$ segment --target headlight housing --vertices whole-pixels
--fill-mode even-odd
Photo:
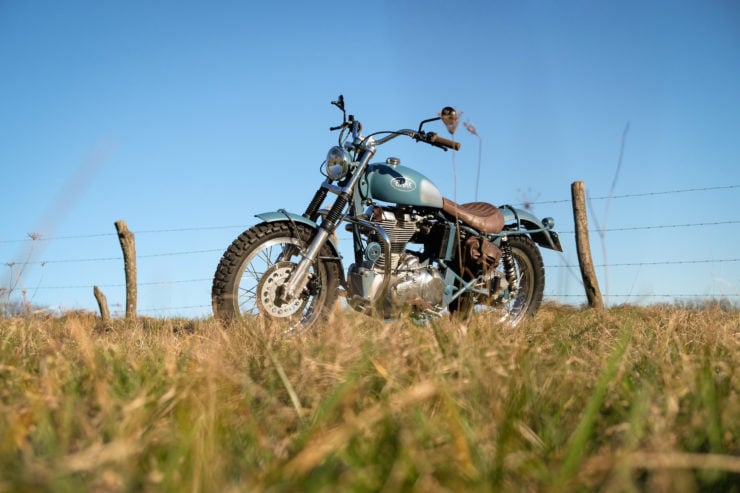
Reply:
[[[341,147],[337,146],[331,148],[327,154],[326,161],[326,174],[329,179],[335,181],[339,181],[345,177],[348,171],[351,160],[349,153]]]

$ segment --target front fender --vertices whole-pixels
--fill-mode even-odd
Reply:
[[[546,248],[561,252],[563,251],[558,235],[555,231],[549,229],[538,219],[528,211],[508,205],[504,205],[499,207],[503,215],[505,224],[515,223],[517,229],[521,230],[523,228],[528,231],[533,241]]]
[[[317,230],[319,226],[313,221],[299,214],[289,212],[282,210],[274,211],[257,214],[254,216],[268,223],[274,222],[289,221],[296,223],[301,223]],[[329,242],[335,256],[341,259],[341,255],[339,253],[336,237],[333,235],[329,237]]]

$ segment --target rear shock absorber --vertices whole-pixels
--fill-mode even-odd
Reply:
[[[516,291],[518,287],[516,269],[515,263],[510,245],[508,241],[507,237],[503,237],[501,243],[502,259],[506,280],[510,287],[510,291]]]

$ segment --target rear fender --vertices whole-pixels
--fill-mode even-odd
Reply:
[[[531,238],[542,247],[551,249],[559,252],[563,251],[558,235],[556,232],[546,227],[541,220],[538,219],[528,211],[508,205],[503,205],[499,207],[504,217],[504,221],[506,226],[515,225],[515,230],[524,230],[528,231]]]

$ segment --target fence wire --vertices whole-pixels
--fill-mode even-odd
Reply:
[[[648,225],[598,229],[591,229],[588,233],[595,233],[660,230],[682,228],[700,228],[740,224],[740,220],[733,219],[712,222]],[[679,194],[730,190],[740,188],[740,185],[726,185],[657,191],[590,197],[589,200],[618,200]],[[602,268],[682,265],[697,264],[722,264],[739,262],[740,258],[723,258],[721,259],[693,259],[648,261],[599,264],[593,266]],[[50,264],[67,264],[123,261],[122,254],[117,256],[39,260],[20,262],[9,261],[3,263],[12,269],[17,266],[39,265],[43,267]],[[30,232],[25,239],[0,239],[0,244],[78,240],[85,240],[104,237],[117,237],[117,232],[44,237]],[[217,225],[154,229],[135,231],[134,235],[161,234],[223,230],[245,230],[249,225],[239,224],[237,225]],[[219,253],[224,251],[224,246],[217,248],[153,253],[137,255],[137,259],[153,259],[157,258]],[[624,294],[609,294],[609,298],[638,298],[647,296],[655,298],[692,298],[701,299],[710,296],[705,294],[654,294],[646,295]],[[205,283],[211,283],[212,278],[196,278],[192,279],[144,282],[136,284],[141,287]],[[93,284],[85,285],[37,286],[32,291],[43,291],[84,289],[93,289]],[[140,309],[141,312],[160,312],[210,308],[210,305],[192,305],[188,306]],[[536,205],[570,203],[571,198],[563,199],[528,202],[527,205]],[[564,298],[585,298],[585,294],[570,294],[546,293],[545,297]],[[99,288],[124,288],[126,284],[120,283],[98,284]],[[561,264],[559,265],[547,265],[546,269],[561,268],[575,269],[579,265]],[[732,294],[716,295],[721,298],[738,298],[740,294]],[[571,231],[560,231],[560,235],[575,234]]]

